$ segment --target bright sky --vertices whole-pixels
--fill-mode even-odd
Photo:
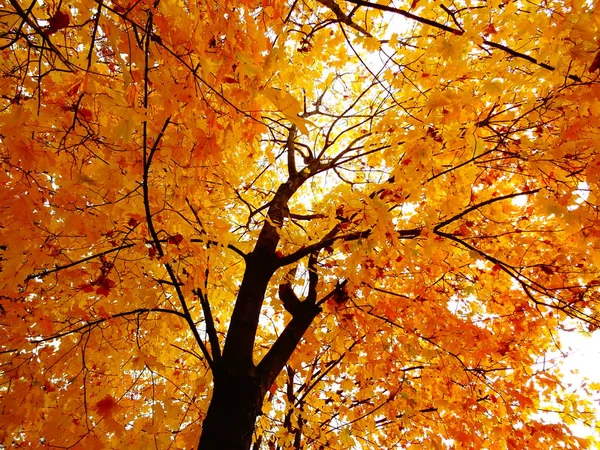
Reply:
[[[565,377],[565,381],[572,384],[574,389],[582,389],[582,385],[585,379],[589,382],[600,382],[600,332],[596,331],[591,337],[584,336],[583,334],[574,332],[562,332],[561,337],[563,344],[563,351],[569,352],[569,356],[563,359],[562,365],[565,371],[574,372]],[[590,390],[593,394],[592,399],[596,408],[596,416],[600,421],[600,392],[597,390]],[[584,427],[574,426],[573,428],[578,434],[585,435],[593,435],[594,431]],[[596,432],[596,444],[600,449],[600,438]]]

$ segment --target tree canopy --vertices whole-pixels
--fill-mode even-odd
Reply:
[[[511,449],[590,448],[595,439],[575,434],[574,423],[598,429],[591,397],[597,385],[570,386],[559,370],[562,332],[594,332],[600,323],[600,100],[599,5],[583,1],[275,0],[0,0],[0,437],[0,448],[129,449]]]

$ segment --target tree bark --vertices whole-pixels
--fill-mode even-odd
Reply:
[[[256,419],[261,414],[262,404],[266,392],[291,356],[294,350],[320,310],[313,302],[302,302],[298,312],[288,324],[271,349],[256,368],[253,364],[245,369],[236,363],[223,367],[222,360],[215,369],[215,378],[213,394],[207,414],[203,422],[203,429],[198,450],[214,450],[218,449],[237,450],[248,450],[251,446]]]
[[[224,373],[218,374],[215,380],[213,394],[206,417],[203,422],[203,429],[200,439],[198,450],[248,450],[251,446],[256,419],[261,411],[264,392],[255,373],[250,373],[240,376]]]
[[[274,250],[267,252],[262,248],[258,248],[246,257],[246,268],[234,309],[222,355],[218,362],[213,367],[213,395],[203,424],[198,450],[248,450],[251,446],[256,419],[261,412],[263,399],[266,392],[264,377],[260,376],[253,361],[253,350],[260,313],[267,286],[276,268]]]
[[[253,360],[254,345],[262,306],[268,284],[275,271],[282,266],[276,252],[279,241],[279,233],[285,218],[289,214],[288,201],[301,185],[322,166],[316,160],[299,172],[295,169],[293,141],[296,129],[292,129],[288,141],[289,180],[280,185],[270,204],[267,216],[252,252],[245,256],[246,266],[230,322],[221,357],[213,366],[213,395],[203,424],[198,450],[250,450],[256,419],[260,415],[265,394],[283,368],[306,331],[321,309],[315,305],[317,276],[314,269],[310,276],[310,293],[305,302],[298,301],[292,318],[261,362],[256,366]],[[308,265],[313,269],[316,262],[316,255],[312,255]]]

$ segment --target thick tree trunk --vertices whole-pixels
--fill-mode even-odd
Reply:
[[[222,354],[214,363],[213,370],[214,385],[212,398],[203,424],[198,450],[247,450],[251,448],[256,419],[261,412],[264,396],[290,357],[305,332],[321,309],[316,306],[316,287],[318,278],[315,269],[317,248],[311,255],[310,293],[305,303],[296,298],[297,304],[291,313],[293,317],[262,361],[256,367],[253,360],[254,344],[265,294],[268,284],[275,271],[281,266],[276,250],[279,240],[279,231],[288,212],[288,200],[304,182],[321,167],[318,162],[298,173],[294,166],[293,141],[295,130],[290,133],[289,150],[289,179],[279,187],[269,207],[268,218],[264,223],[253,251],[245,256],[246,267],[235,304]]]
[[[251,446],[256,419],[261,413],[263,399],[268,389],[282,370],[299,342],[320,310],[316,305],[308,303],[301,303],[298,313],[288,324],[269,352],[257,367],[252,366],[245,371],[243,375],[232,375],[231,372],[216,371],[213,395],[206,417],[203,422],[203,429],[198,450],[248,450]],[[240,369],[234,366],[234,370]]]
[[[264,251],[258,250],[246,257],[246,270],[241,284],[221,358],[213,366],[213,395],[203,425],[198,450],[247,450],[251,447],[256,418],[261,412],[263,399],[266,391],[263,386],[265,378],[260,376],[253,362],[253,350],[260,313],[267,285],[276,268],[272,262],[276,259],[269,254],[265,256]]]
[[[251,446],[256,419],[260,413],[264,394],[264,390],[260,388],[257,377],[253,374],[243,376],[221,375],[215,381],[212,400],[202,425],[203,429],[199,443],[198,450],[248,450]]]

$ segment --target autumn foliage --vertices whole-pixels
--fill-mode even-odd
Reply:
[[[590,333],[600,325],[600,7],[586,1],[461,0],[443,3],[426,0],[175,1],[171,0],[0,0],[0,448],[139,449],[536,449],[593,447],[595,438],[576,433],[573,424],[598,432],[592,401],[596,385],[570,386],[560,372],[561,337],[567,330]]]

